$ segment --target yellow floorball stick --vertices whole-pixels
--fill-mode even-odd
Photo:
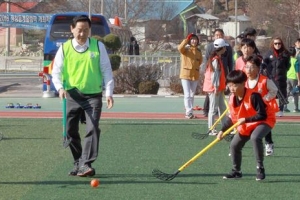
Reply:
[[[190,165],[202,155],[206,152],[212,147],[220,141],[221,140],[217,138],[214,140],[208,145],[198,153],[192,158],[180,167],[176,172],[172,174],[168,174],[161,171],[157,169],[155,169],[152,171],[152,175],[161,180],[168,181],[173,179],[182,171]],[[236,123],[223,133],[223,138],[227,135],[235,128],[240,124],[238,122]]]
[[[226,100],[225,96],[223,93],[223,97],[226,107],[226,109],[221,115],[209,129],[206,133],[202,134],[204,133],[200,133],[194,132],[192,133],[192,137],[196,139],[204,139],[208,137],[211,130],[212,131],[222,119],[227,113],[229,110],[228,104]]]

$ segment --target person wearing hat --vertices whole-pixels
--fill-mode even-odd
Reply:
[[[257,32],[254,28],[249,27],[245,29],[243,33],[244,37],[247,38],[252,39],[254,42],[256,40]]]
[[[220,56],[224,67],[225,73],[225,77],[229,72],[233,70],[233,57],[232,48],[230,45],[226,46],[226,52]],[[211,52],[213,52],[214,48],[214,43],[212,42],[207,45],[204,59],[203,63],[201,66],[201,71],[205,71],[206,67],[206,63],[208,60],[210,56]],[[206,96],[203,107],[203,112],[204,116],[208,116],[209,108],[209,98],[207,94]],[[219,29],[219,28],[214,31],[214,38],[215,40],[220,38],[223,39],[225,35],[223,29]]]
[[[249,27],[245,29],[241,34],[236,37],[238,39],[238,43],[241,43],[245,38],[253,40],[255,42],[257,35],[257,31],[253,28]],[[239,57],[243,55],[241,50],[239,49],[238,48],[233,56],[234,63],[235,61],[236,63],[236,61]],[[255,44],[255,48],[253,53],[257,55],[261,54],[260,53],[258,49]],[[241,47],[241,45],[240,44],[236,44],[237,47]]]
[[[193,115],[193,111],[194,97],[198,83],[200,75],[199,73],[200,69],[200,66],[202,62],[202,54],[200,50],[199,48],[198,50],[199,41],[198,36],[192,33],[188,35],[186,39],[184,39],[178,47],[178,49],[181,55],[181,63],[180,74],[179,79],[180,77],[183,89],[184,97],[185,114],[185,118],[190,119],[192,119],[196,117]]]
[[[209,98],[209,102],[208,123],[208,129],[210,130],[214,123],[214,116],[218,114],[220,118],[221,113],[224,113],[226,109],[224,98],[224,92],[226,88],[226,82],[225,84],[226,75],[224,66],[222,60],[222,54],[226,53],[226,48],[229,44],[226,43],[224,39],[220,38],[214,41],[213,46],[214,44],[214,49],[211,53],[207,62],[205,73],[205,77],[203,85],[203,91],[207,93]],[[216,135],[217,131],[212,129],[209,134],[212,135]],[[222,118],[221,122],[223,125],[224,118]]]

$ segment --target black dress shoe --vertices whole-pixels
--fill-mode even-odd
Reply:
[[[74,168],[67,174],[70,176],[77,176],[78,170],[79,172],[79,167],[78,166],[74,166]]]

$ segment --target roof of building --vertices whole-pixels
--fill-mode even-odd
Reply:
[[[238,15],[237,17],[237,21],[251,21],[251,20],[248,16],[244,15]],[[231,21],[235,21],[235,16],[229,16],[229,20]]]
[[[154,3],[157,8],[154,13],[148,13],[147,16],[147,20],[143,19],[141,19],[145,21],[152,20],[161,20],[161,13],[156,11],[160,8],[170,8],[172,9],[171,14],[168,18],[167,20],[173,19],[183,12],[187,10],[189,11],[185,14],[188,15],[198,13],[204,13],[204,10],[198,6],[194,3],[194,0],[161,0]],[[151,16],[151,19],[148,17]]]
[[[197,17],[207,20],[219,20],[219,18],[209,14],[196,14],[192,15],[186,18],[187,19],[195,17]]]
[[[21,13],[33,8],[34,7],[39,3],[35,2],[21,2],[23,3],[19,2],[21,3],[10,3],[10,12]],[[2,3],[0,6],[0,12],[7,12],[7,3]]]

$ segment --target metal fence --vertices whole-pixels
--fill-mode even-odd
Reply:
[[[121,67],[126,66],[134,66],[136,67],[144,65],[152,65],[159,66],[162,71],[162,76],[160,82],[164,84],[168,84],[170,77],[179,75],[180,67],[180,56],[147,56],[145,55],[133,56],[121,55]],[[12,56],[8,57],[4,56],[0,56],[0,71],[4,73],[20,72],[25,73],[34,73],[43,71],[43,57],[16,57]]]
[[[121,56],[121,68],[124,66],[132,66],[136,67],[148,65],[159,66],[162,72],[162,76],[159,82],[162,87],[166,87],[169,86],[169,82],[171,77],[175,76],[179,76],[180,68],[180,56],[149,56],[143,55],[135,56],[131,56],[123,55],[125,56]]]
[[[43,71],[43,58],[41,57],[28,57],[30,56],[22,57],[16,57],[12,56],[8,57],[4,56],[0,56],[0,71],[4,73],[11,73],[16,72],[27,73],[32,74],[38,72]]]

